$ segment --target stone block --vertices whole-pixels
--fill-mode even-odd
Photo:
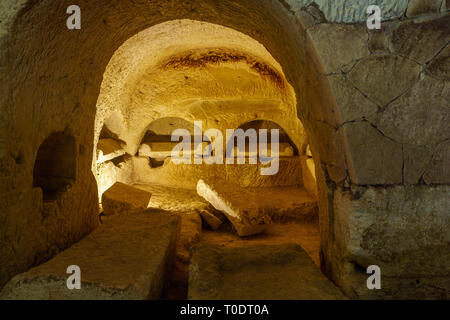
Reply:
[[[440,18],[431,20],[419,21],[408,21],[401,24],[395,29],[393,31],[391,39],[391,45],[393,52],[410,58],[422,64],[428,62],[446,46],[450,40],[450,34],[448,31],[448,26],[450,23],[450,15],[447,14]],[[398,77],[399,73],[394,76]]]
[[[125,154],[125,149],[124,151],[119,141],[112,139],[101,139],[98,141],[97,148],[97,163],[102,163],[116,158]]]
[[[326,74],[332,73],[340,71],[341,67],[365,56],[369,54],[368,45],[367,46],[368,35],[365,26],[353,25],[325,24],[320,24],[312,27],[307,31],[311,38],[323,64]]]
[[[407,17],[413,17],[426,14],[432,14],[439,13],[441,7],[442,1],[443,0],[410,0],[408,6],[408,8],[406,14]]]
[[[352,85],[353,84],[340,74],[336,74],[328,77],[333,94],[336,101],[336,104],[339,110],[340,123],[366,118],[371,115],[377,112],[378,108],[377,105],[368,99]]]
[[[345,137],[347,146],[346,150],[349,168],[350,178],[354,183],[362,185],[395,184],[402,182],[402,170],[403,162],[402,145],[393,141],[381,133],[367,122],[354,122],[345,124],[340,130]]]
[[[382,114],[376,124],[378,128],[386,135],[399,142],[414,145],[432,145],[444,140],[450,138],[450,83],[442,81],[426,76],[424,79],[416,83],[409,91],[389,105]]]

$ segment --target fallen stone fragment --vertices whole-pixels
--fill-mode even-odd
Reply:
[[[117,300],[128,299],[137,300],[161,298],[162,291],[166,276],[173,263],[176,245],[180,230],[180,218],[175,215],[153,210],[149,210],[138,214],[115,216],[110,218],[107,223],[101,226],[85,238],[47,262],[24,273],[15,276],[4,288],[0,294],[0,299],[15,300],[31,300],[35,299],[50,300]],[[66,283],[70,275],[66,273],[68,267],[73,265],[78,266],[81,272],[81,290],[69,290]]]
[[[197,193],[210,203],[215,209],[224,213],[236,230],[239,236],[247,236],[263,232],[268,224],[278,221],[300,221],[311,220],[316,217],[317,209],[317,204],[315,199],[311,198],[304,189],[297,187],[277,187],[255,188],[243,188],[237,185],[224,181],[207,182],[199,180],[197,186]]]
[[[341,292],[330,280],[325,277],[301,247],[293,244],[275,245],[257,245],[245,247],[226,248],[221,246],[204,244],[200,244],[191,248],[191,262],[189,272],[189,278],[188,299],[195,300],[211,299],[216,300],[265,300],[269,299],[307,300],[346,299]]]
[[[102,204],[104,211],[104,215],[109,216],[115,214],[128,213],[132,213],[141,211],[147,209],[152,194],[148,192],[123,183],[117,182],[113,186],[103,193],[102,198]]]

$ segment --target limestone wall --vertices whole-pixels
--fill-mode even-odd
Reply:
[[[319,183],[323,269],[352,297],[371,297],[374,293],[361,288],[361,279],[354,272],[355,268],[360,271],[369,263],[382,265],[388,276],[397,277],[386,285],[390,296],[413,295],[420,289],[423,295],[444,297],[448,291],[449,261],[445,259],[431,259],[448,247],[449,147],[449,83],[448,69],[449,18],[447,1],[376,1],[383,9],[384,23],[381,31],[367,31],[364,20],[364,1],[299,1],[251,0],[159,1],[81,0],[78,4],[83,11],[82,30],[67,31],[65,11],[71,1],[7,1],[0,4],[0,70],[3,81],[0,85],[0,272],[0,286],[13,275],[23,271],[77,240],[95,227],[97,199],[96,183],[91,172],[94,146],[96,105],[105,69],[114,53],[125,41],[146,28],[174,19],[190,19],[211,22],[238,30],[261,43],[279,64],[295,93],[298,117],[302,122],[310,143]],[[75,183],[60,199],[51,218],[43,217],[40,191],[32,188],[33,165],[38,148],[50,133],[68,131],[75,137],[77,146],[77,175]],[[411,268],[411,259],[401,252],[413,252],[414,264],[425,266],[420,269]],[[372,195],[362,205],[357,200],[365,194]],[[396,236],[401,238],[398,249],[394,248]],[[385,219],[361,218],[376,216]]]
[[[330,196],[334,202],[332,214],[327,213],[332,224],[325,268],[350,297],[424,297],[428,294],[437,298],[447,297],[450,269],[450,259],[448,255],[450,222],[448,209],[450,173],[449,144],[450,97],[448,69],[449,31],[450,20],[445,1],[393,1],[387,7],[379,1],[384,20],[381,30],[368,30],[365,25],[363,1],[345,7],[340,10],[330,10],[331,2],[316,1],[317,5],[306,7],[298,6],[298,1],[292,1],[292,9],[304,26],[320,58],[338,109],[338,125],[335,129],[345,142],[347,175],[327,177],[330,188],[336,188]],[[368,291],[363,281],[366,277],[365,268],[372,264],[380,265],[386,277],[384,292]],[[371,197],[362,204],[360,198],[365,196]],[[346,22],[337,25],[330,22]]]

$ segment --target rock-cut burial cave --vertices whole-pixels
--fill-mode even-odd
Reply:
[[[79,1],[82,15],[80,30],[67,30],[64,2],[7,1],[4,6],[5,18],[0,21],[0,72],[6,81],[1,85],[0,134],[0,299],[448,299],[450,291],[449,102],[449,15],[444,1],[438,6],[426,5],[437,1],[384,1],[382,30],[367,30],[364,1],[354,1],[352,9],[323,1],[274,0],[168,1]],[[80,268],[82,290],[68,289],[68,266]],[[381,288],[378,277],[368,281],[371,269],[381,273]]]

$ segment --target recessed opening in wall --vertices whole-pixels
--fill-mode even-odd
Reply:
[[[298,149],[284,129],[274,121],[266,120],[254,120],[245,123],[239,126],[238,129],[241,129],[245,132],[250,132],[249,130],[254,130],[255,136],[263,130],[267,130],[267,150],[270,155],[272,140],[272,130],[278,130],[278,155],[281,157],[290,157],[299,155]],[[248,140],[245,145],[246,149],[245,152],[248,153],[250,144]],[[233,141],[228,142],[233,144]],[[259,137],[257,137],[257,138],[259,142]],[[249,138],[246,139],[249,140]]]
[[[164,164],[164,160],[171,157],[172,151],[178,145],[180,141],[191,141],[191,154],[194,154],[194,142],[196,134],[202,135],[202,130],[187,120],[177,117],[165,117],[154,121],[146,128],[145,133],[140,145],[138,153],[139,157],[148,157],[150,160],[150,165],[153,167],[157,167]],[[180,138],[172,140],[172,134],[176,134]]]
[[[33,187],[38,187],[42,189],[43,195],[43,201],[47,202],[56,200],[60,192],[64,192],[68,185],[72,184],[76,178],[76,149],[74,136],[64,133],[53,133],[42,143],[37,153],[33,174]]]

